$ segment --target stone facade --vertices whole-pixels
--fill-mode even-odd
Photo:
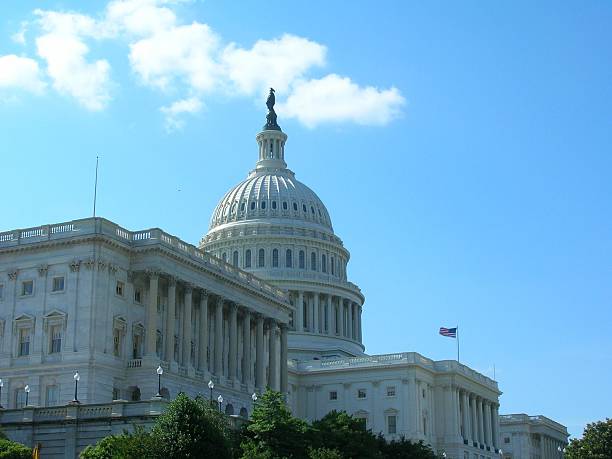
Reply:
[[[564,449],[568,443],[568,433],[566,427],[542,415],[532,416],[525,414],[500,415],[500,426],[501,448],[504,459],[560,459],[564,457]]]

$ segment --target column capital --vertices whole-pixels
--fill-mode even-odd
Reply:
[[[184,292],[187,294],[192,294],[195,287],[193,284],[186,282],[188,283],[184,283]]]
[[[167,274],[166,276],[168,284],[171,287],[176,287],[177,282],[178,278],[170,274]]]
[[[201,300],[205,300],[208,301],[209,294],[208,290],[201,288],[196,289],[199,291],[200,297]]]
[[[288,330],[288,324],[284,323],[279,323],[278,325],[280,329],[284,331]]]
[[[161,274],[161,272],[158,268],[154,267],[150,267],[145,269],[145,273],[150,279],[154,279],[158,278]],[[132,273],[129,275],[134,276],[136,273],[134,271],[129,272]]]
[[[237,312],[239,306],[235,303],[233,302],[229,302],[228,304],[228,308],[230,311],[231,312]]]

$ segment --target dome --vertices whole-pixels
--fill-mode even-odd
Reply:
[[[295,179],[293,172],[287,169],[271,171],[266,169],[252,171],[248,178],[229,190],[221,200],[213,212],[210,224],[210,231],[220,226],[237,222],[264,220],[270,223],[285,223],[295,227],[298,221],[300,226],[311,228],[333,233],[332,223],[328,211],[317,195],[307,186]]]

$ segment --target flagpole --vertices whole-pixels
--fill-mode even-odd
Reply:
[[[96,160],[95,179],[94,191],[93,210],[93,217],[97,216],[96,215],[96,207],[97,193],[98,173],[98,164],[99,158],[97,155]]]
[[[459,328],[457,324],[456,328],[457,342],[457,360],[459,364],[460,359],[458,358],[460,357],[459,350]]]

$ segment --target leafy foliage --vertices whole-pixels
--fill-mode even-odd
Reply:
[[[19,443],[9,440],[5,438],[0,438],[0,459],[31,459],[32,455],[32,450],[29,448]]]
[[[437,457],[429,446],[427,446],[421,439],[418,443],[414,443],[402,437],[398,440],[392,440],[388,442],[381,436],[379,438],[380,448],[384,458],[389,459],[434,459]]]
[[[565,455],[566,459],[612,459],[612,419],[605,418],[606,420],[588,424],[585,428],[582,439],[573,439],[567,447]]]
[[[342,459],[343,457],[338,450],[334,449],[322,448],[315,449],[311,448],[308,451],[308,459]]]
[[[96,444],[88,446],[79,456],[84,459],[139,459],[145,457],[149,457],[154,449],[154,445],[150,434],[141,426],[135,426],[133,434],[125,431],[120,435],[114,435],[106,437]]]

